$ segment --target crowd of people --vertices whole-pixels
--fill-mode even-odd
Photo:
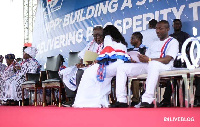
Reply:
[[[70,67],[65,67],[62,65],[58,73],[62,78],[66,93],[71,100],[67,102],[63,102],[63,106],[76,107],[111,107],[115,108],[122,107],[128,107],[127,100],[127,76],[137,76],[143,74],[147,74],[146,89],[140,100],[139,94],[139,81],[133,81],[133,96],[131,106],[139,105],[142,108],[149,108],[154,107],[153,101],[154,99],[154,93],[159,77],[159,73],[166,70],[170,70],[174,67],[183,67],[182,64],[177,65],[173,64],[178,62],[177,54],[180,53],[183,43],[189,36],[186,32],[181,31],[182,23],[180,19],[175,19],[173,22],[174,34],[169,35],[170,26],[168,21],[164,20],[158,22],[153,19],[149,23],[149,29],[141,32],[135,32],[132,34],[130,42],[133,48],[127,49],[128,44],[123,36],[114,25],[108,25],[104,28],[97,26],[93,28],[93,40],[87,44],[85,48],[79,53],[80,63]],[[7,54],[5,57],[7,65],[2,64],[4,57],[0,55],[0,100],[10,104],[10,101],[19,101],[22,97],[22,92],[21,85],[25,80],[26,73],[36,73],[40,71],[40,65],[35,58],[37,51],[35,47],[28,47],[24,49],[23,62],[21,63],[16,62],[14,54]],[[171,102],[171,85],[169,81],[166,81],[168,85],[167,86],[163,101],[158,105],[161,107],[169,107]],[[116,76],[116,94],[117,102],[110,104],[108,96],[111,92],[111,82],[114,76]],[[86,51],[96,52],[99,56],[93,61],[87,61],[87,65],[83,63],[84,55]],[[196,78],[196,89],[194,106],[200,106],[200,97],[199,78]],[[139,62],[132,58],[128,53],[132,51],[137,51]],[[27,93],[24,98],[28,98]]]
[[[8,66],[6,66],[2,64],[3,60],[3,56],[1,56],[1,63],[0,61],[1,66],[0,81],[0,99],[3,104],[4,100],[6,103],[6,105],[17,102],[17,101],[22,100],[22,90],[21,85],[26,79],[26,73],[38,73],[40,70],[40,65],[36,59],[35,59],[37,51],[36,48],[32,47],[26,47],[28,48],[24,48],[23,54],[23,58],[24,60],[19,64],[15,59],[15,55],[13,54],[7,54],[5,57],[7,65]],[[28,94],[27,95],[26,93],[25,98],[28,98]]]

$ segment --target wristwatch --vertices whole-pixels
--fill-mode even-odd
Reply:
[[[153,61],[151,60],[153,59],[149,58],[148,62]]]

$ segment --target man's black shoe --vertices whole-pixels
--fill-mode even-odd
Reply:
[[[171,102],[169,100],[165,99],[163,99],[158,105],[158,107],[171,107]]]
[[[158,107],[171,107],[170,101],[166,101],[164,98],[158,105]]]
[[[72,106],[74,103],[75,99],[74,98],[70,100],[71,101],[65,102],[63,103],[62,106],[67,107],[72,107]]]
[[[152,103],[150,104],[146,102],[141,102],[140,108],[153,108],[154,106],[154,104]]]
[[[72,107],[72,106],[74,102],[75,101],[70,101],[63,103],[62,106],[67,107]]]
[[[134,106],[139,104],[139,102],[136,102],[132,101],[131,103],[131,107],[135,107]]]
[[[128,104],[127,103],[117,102],[113,104],[112,103],[110,107],[113,108],[127,108],[128,106]]]
[[[195,99],[194,102],[194,107],[200,107],[200,99]]]
[[[172,106],[168,103],[162,102],[164,103],[159,103],[158,107],[170,107]]]

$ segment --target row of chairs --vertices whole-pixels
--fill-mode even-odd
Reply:
[[[61,105],[61,89],[64,88],[63,85],[62,81],[59,76],[57,71],[52,70],[48,70],[46,71],[42,71],[38,74],[32,73],[27,73],[26,75],[27,81],[22,84],[22,105],[24,105],[24,91],[25,89],[34,90],[34,105],[37,106],[37,90],[43,90],[43,106],[46,106],[46,89],[52,89],[52,93],[54,93],[53,91],[56,87],[59,91],[59,108]],[[195,76],[200,75],[200,68],[195,69],[189,70],[190,69],[177,70],[165,71],[160,73],[160,79],[157,86],[155,93],[156,98],[155,102],[155,106],[156,108],[156,103],[160,102],[160,98],[159,84],[163,81],[170,80],[171,84],[172,83],[175,78],[178,82],[179,88],[179,96],[181,96],[182,95],[181,90],[181,84],[184,83],[185,87],[185,103],[186,107],[189,107],[189,105],[193,106],[194,96],[194,92],[193,81],[195,77]],[[138,80],[143,82],[146,80],[147,74],[143,74],[136,77],[129,77],[128,90],[129,105],[131,102],[131,82],[135,80]],[[174,91],[172,98],[173,105],[176,106],[177,104],[177,95]],[[60,56],[54,56],[56,57],[52,57],[48,58],[47,65],[48,65],[49,60],[52,65],[53,62],[49,59],[54,59]],[[116,98],[114,93],[113,92],[111,99]],[[54,96],[54,101],[57,105],[57,103],[55,100],[55,94]],[[180,103],[184,102],[184,100],[183,99]],[[183,105],[182,103],[180,106]],[[55,70],[57,69],[56,67]]]
[[[200,41],[200,37],[195,38],[191,37],[184,42],[182,49],[182,58],[186,61],[187,67],[190,69],[183,69],[167,71],[161,72],[159,76],[160,78],[158,85],[161,81],[166,80],[170,80],[172,84],[174,79],[178,80],[178,85],[181,86],[180,84],[184,83],[185,87],[185,103],[186,107],[189,107],[189,104],[193,105],[194,97],[194,91],[193,82],[195,75],[200,75],[200,68],[193,69],[197,67],[197,63],[200,58],[200,52],[197,52],[200,50],[200,46],[199,41]],[[37,94],[37,89],[43,89],[43,106],[47,105],[46,104],[45,97],[46,97],[45,93],[45,89],[54,88],[58,88],[59,90],[59,106],[61,106],[61,89],[63,86],[63,84],[58,74],[58,70],[60,65],[61,54],[57,56],[53,57],[48,57],[47,60],[46,68],[47,72],[40,72],[40,77],[37,73],[32,80],[32,75],[35,75],[33,74],[27,74],[27,81],[22,84],[23,93],[22,91],[23,96],[22,101],[24,100],[24,89],[34,89],[35,91],[35,105],[37,105],[37,97],[36,92]],[[128,77],[129,79],[128,88],[128,92],[129,104],[131,104],[131,98],[130,100],[131,94],[131,89],[130,91],[132,79],[133,80],[137,80],[145,82],[144,81],[146,80],[147,74],[143,74],[136,77]],[[79,60],[77,56],[78,52],[70,52],[68,62],[68,66],[74,65],[74,64],[79,62]],[[189,65],[189,64],[185,48],[192,40],[192,45],[190,51],[190,57],[192,61],[193,65]],[[196,46],[198,51],[196,51],[198,56],[194,57],[195,44]],[[155,92],[155,96],[159,96],[158,90],[159,84],[158,86],[157,84],[157,89]],[[157,101],[160,101],[160,97],[156,97],[155,103],[154,103],[156,108],[156,105]],[[176,101],[175,94],[174,92],[173,97],[174,97],[172,103],[173,101],[175,106]],[[116,98],[114,93],[110,95],[114,96],[111,98]],[[41,75],[46,75],[46,77],[42,78],[43,76]],[[182,95],[181,93],[178,95]]]
[[[190,69],[185,68],[185,69],[178,70],[176,69],[168,71],[161,72],[159,75],[160,78],[157,84],[157,86],[155,92],[155,100],[154,104],[156,108],[157,106],[156,104],[160,102],[160,94],[161,96],[159,89],[160,85],[163,80],[170,80],[171,84],[173,84],[173,80],[176,79],[178,82],[179,89],[175,94],[175,89],[174,92],[172,95],[172,101],[174,106],[177,106],[177,92],[179,92],[179,98],[183,98],[182,95],[182,84],[186,85],[185,86],[185,100],[180,100],[180,104],[181,108],[183,106],[183,102],[185,102],[185,106],[188,108],[189,106],[193,107],[194,97],[194,91],[195,91],[193,86],[193,82],[195,77],[200,75],[200,68],[192,69],[188,70]],[[129,105],[131,102],[131,89],[130,91],[131,86],[131,82],[137,80],[141,81],[145,81],[147,77],[147,74],[143,74],[135,77],[128,77],[128,95]]]
[[[46,106],[46,89],[50,89],[54,99],[53,102],[55,102],[57,105],[57,102],[55,98],[55,94],[54,89],[58,89],[59,93],[58,99],[59,99],[58,105],[60,108],[61,104],[61,99],[62,89],[64,88],[63,83],[58,73],[59,68],[61,64],[61,61],[62,57],[60,54],[56,56],[47,57],[46,70],[47,71],[42,71],[39,73],[27,73],[26,76],[26,80],[22,85],[22,106],[24,106],[24,99],[25,89],[31,91],[35,90],[34,91],[34,105],[37,106],[37,94],[38,90],[42,90],[43,96],[43,106]],[[78,52],[71,52],[69,53],[68,64],[70,66],[72,66],[79,62],[80,60],[78,57]],[[63,93],[63,96],[65,96],[65,93]]]
[[[64,88],[62,81],[59,76],[58,73],[60,57],[60,55],[56,56],[47,58],[47,71],[41,71],[41,72],[37,74],[33,73],[27,73],[26,76],[26,80],[27,81],[22,84],[22,105],[24,105],[24,91],[25,89],[34,90],[34,105],[37,106],[37,91],[39,90],[43,90],[43,106],[46,106],[46,89],[52,89],[52,94],[54,90],[56,87],[59,91],[59,108],[61,105],[61,89]],[[185,103],[186,107],[189,107],[189,103],[192,107],[194,99],[194,92],[193,81],[196,75],[200,75],[200,68],[198,68],[196,69],[188,70],[190,69],[177,70],[165,71],[160,73],[160,80],[159,80],[155,94],[156,98],[155,103],[155,108],[156,106],[156,102],[160,102],[159,84],[164,80],[170,80],[172,84],[174,79],[178,80],[178,84],[180,87],[183,82],[185,86]],[[131,85],[132,80],[138,80],[143,82],[146,80],[147,74],[143,74],[136,77],[129,77],[128,90],[129,105],[131,102]],[[173,105],[177,105],[176,97],[176,93],[173,93],[172,99]],[[54,102],[58,103],[55,100],[55,94],[54,97]],[[179,97],[183,94],[179,93]],[[111,99],[115,98],[116,97],[111,97]],[[182,90],[176,90],[180,92]],[[74,52],[73,55],[75,55]],[[57,68],[54,67],[57,66]],[[181,87],[178,88],[181,89]],[[113,96],[115,96],[114,93]],[[183,99],[182,102],[184,102]]]

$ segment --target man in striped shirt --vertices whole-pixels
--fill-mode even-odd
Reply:
[[[153,102],[154,98],[154,91],[159,77],[159,73],[166,70],[170,70],[173,66],[173,62],[178,52],[178,47],[179,45],[177,40],[173,38],[168,35],[169,28],[169,24],[167,20],[162,20],[157,23],[156,28],[157,37],[161,40],[153,42],[151,46],[146,51],[145,55],[138,55],[140,62],[136,63],[125,63],[120,66],[117,68],[116,83],[116,95],[118,102],[112,107],[127,107],[127,93],[126,86],[127,76],[138,76],[138,75],[147,73],[148,74],[146,82],[146,90],[142,97],[141,107],[144,108],[150,108],[154,106],[152,102]]]

